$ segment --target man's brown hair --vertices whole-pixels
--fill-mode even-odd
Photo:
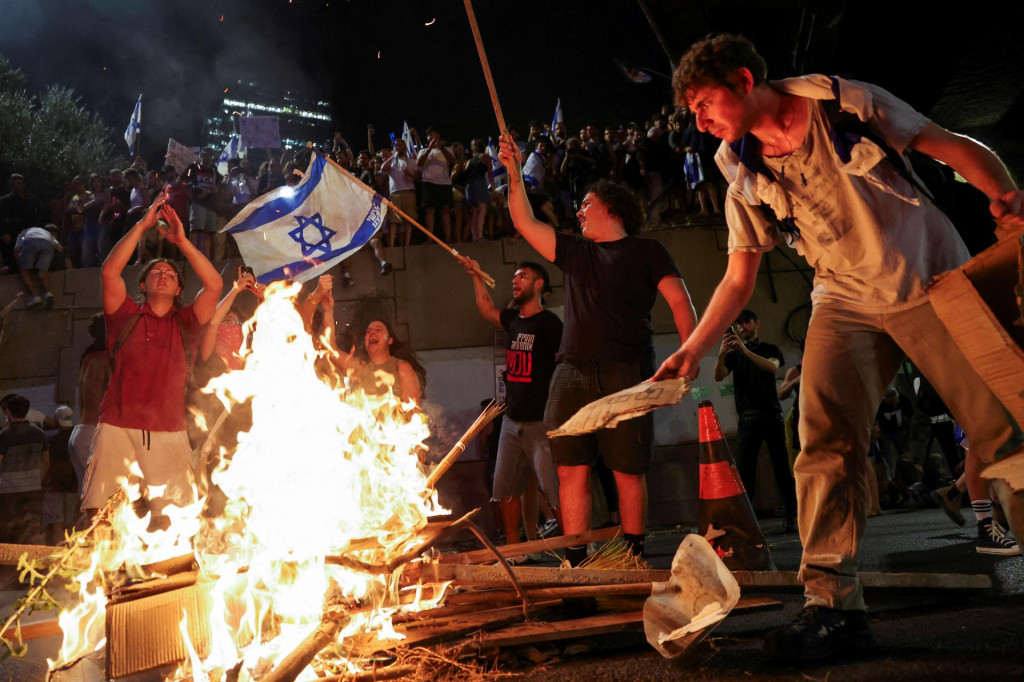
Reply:
[[[673,75],[672,81],[677,101],[680,105],[687,106],[687,93],[695,88],[709,85],[722,86],[732,89],[736,86],[735,73],[740,68],[747,68],[753,76],[755,86],[765,81],[767,74],[767,66],[765,61],[757,51],[752,42],[742,36],[730,34],[719,34],[710,36],[692,45],[680,61]]]

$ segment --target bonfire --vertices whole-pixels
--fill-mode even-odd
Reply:
[[[300,661],[296,679],[358,672],[359,666],[348,659],[353,636],[399,639],[390,622],[395,614],[434,606],[444,592],[399,584],[405,563],[393,561],[421,547],[429,516],[442,512],[416,456],[428,434],[425,417],[391,396],[371,397],[351,388],[345,377],[321,377],[314,368],[330,349],[319,349],[305,329],[292,301],[300,292],[298,285],[272,285],[245,332],[251,339],[244,369],[219,376],[207,387],[229,411],[251,410],[251,425],[239,434],[233,452],[221,446],[208,480],[223,496],[216,514],[210,515],[209,496],[200,494],[194,506],[172,509],[169,529],[151,530],[149,517],[138,513],[139,490],[127,486],[82,549],[89,557],[74,580],[79,603],[59,616],[64,638],[58,661],[51,661],[51,670],[66,668],[83,656],[105,648],[108,596],[135,580],[162,577],[153,567],[185,555],[195,567],[201,613],[181,613],[181,630],[189,660],[170,678],[199,680],[272,679],[282,665],[297,667],[293,655],[313,635],[319,636],[317,648]],[[199,638],[188,623],[202,621]],[[219,420],[218,429],[235,420]]]

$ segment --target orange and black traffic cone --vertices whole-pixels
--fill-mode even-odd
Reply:
[[[699,532],[707,539],[730,570],[776,570],[768,545],[761,531],[727,444],[722,435],[720,422],[711,402],[706,400],[699,403],[699,436],[701,445],[699,487]]]

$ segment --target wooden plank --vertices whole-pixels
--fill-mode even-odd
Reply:
[[[607,570],[579,568],[515,566],[512,570],[523,586],[538,588],[579,585],[603,585],[668,581],[671,573],[667,570]],[[978,574],[861,572],[859,576],[862,586],[871,589],[961,589],[980,590],[992,588],[990,576]],[[509,580],[500,567],[447,564],[423,565],[419,576],[424,582],[452,580],[462,587],[489,588],[504,588],[509,586]],[[733,575],[742,588],[755,589],[798,589],[802,587],[796,571],[734,571]]]
[[[464,638],[476,632],[490,630],[521,622],[525,619],[523,607],[519,605],[440,619],[436,622],[423,621],[420,625],[408,623],[401,627],[396,627],[396,631],[407,636],[403,639],[379,641],[375,636],[369,637],[367,641],[356,647],[356,651],[363,655],[373,653],[414,646],[425,646],[451,640]],[[534,605],[535,609],[557,604],[558,602],[547,604]]]
[[[629,612],[602,614],[585,618],[555,622],[533,621],[505,628],[496,632],[482,634],[463,644],[463,650],[474,650],[486,648],[501,648],[605,634],[642,627],[643,619],[642,609]]]
[[[860,572],[858,576],[863,587],[874,589],[964,589],[979,590],[992,588],[992,582],[989,576],[981,574],[904,573],[874,572]],[[797,572],[789,571],[734,571],[733,575],[742,588],[785,588],[802,589]]]
[[[58,620],[51,620],[34,623],[21,625],[21,640],[27,641],[59,634],[62,632]],[[13,629],[4,634],[4,639],[12,642],[16,640]]]
[[[515,557],[540,552],[550,552],[570,546],[583,545],[593,542],[605,542],[621,534],[620,526],[615,526],[567,536],[559,536],[497,547],[503,557]],[[485,549],[444,555],[440,559],[440,563],[469,564],[476,564],[497,561],[494,555],[490,550]]]
[[[59,547],[55,547],[39,545],[25,545],[0,543],[0,566],[17,566],[21,555],[27,553],[29,559],[35,560],[41,558],[47,557],[61,549]]]
[[[613,633],[629,629],[640,629],[643,624],[643,610],[633,610],[619,613],[607,613],[579,619],[554,622],[534,621],[503,628],[497,631],[482,634],[463,644],[463,650],[510,647]],[[742,598],[734,607],[733,612],[773,609],[781,609],[784,605],[775,599],[760,598]]]
[[[523,587],[545,587],[575,585],[598,585],[652,582],[666,582],[671,572],[664,570],[605,570],[555,567],[517,567],[511,568]],[[423,565],[419,578],[424,582],[454,580],[459,586],[484,588],[491,587],[509,587],[509,579],[500,566],[484,566],[445,564]]]

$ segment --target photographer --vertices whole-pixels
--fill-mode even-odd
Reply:
[[[422,181],[422,194],[421,207],[426,211],[425,222],[428,230],[434,233],[435,211],[440,209],[445,242],[451,242],[451,222],[450,209],[453,204],[452,184],[450,176],[450,167],[454,160],[454,156],[445,146],[437,129],[427,128],[427,146],[419,152],[416,165],[420,168]]]

